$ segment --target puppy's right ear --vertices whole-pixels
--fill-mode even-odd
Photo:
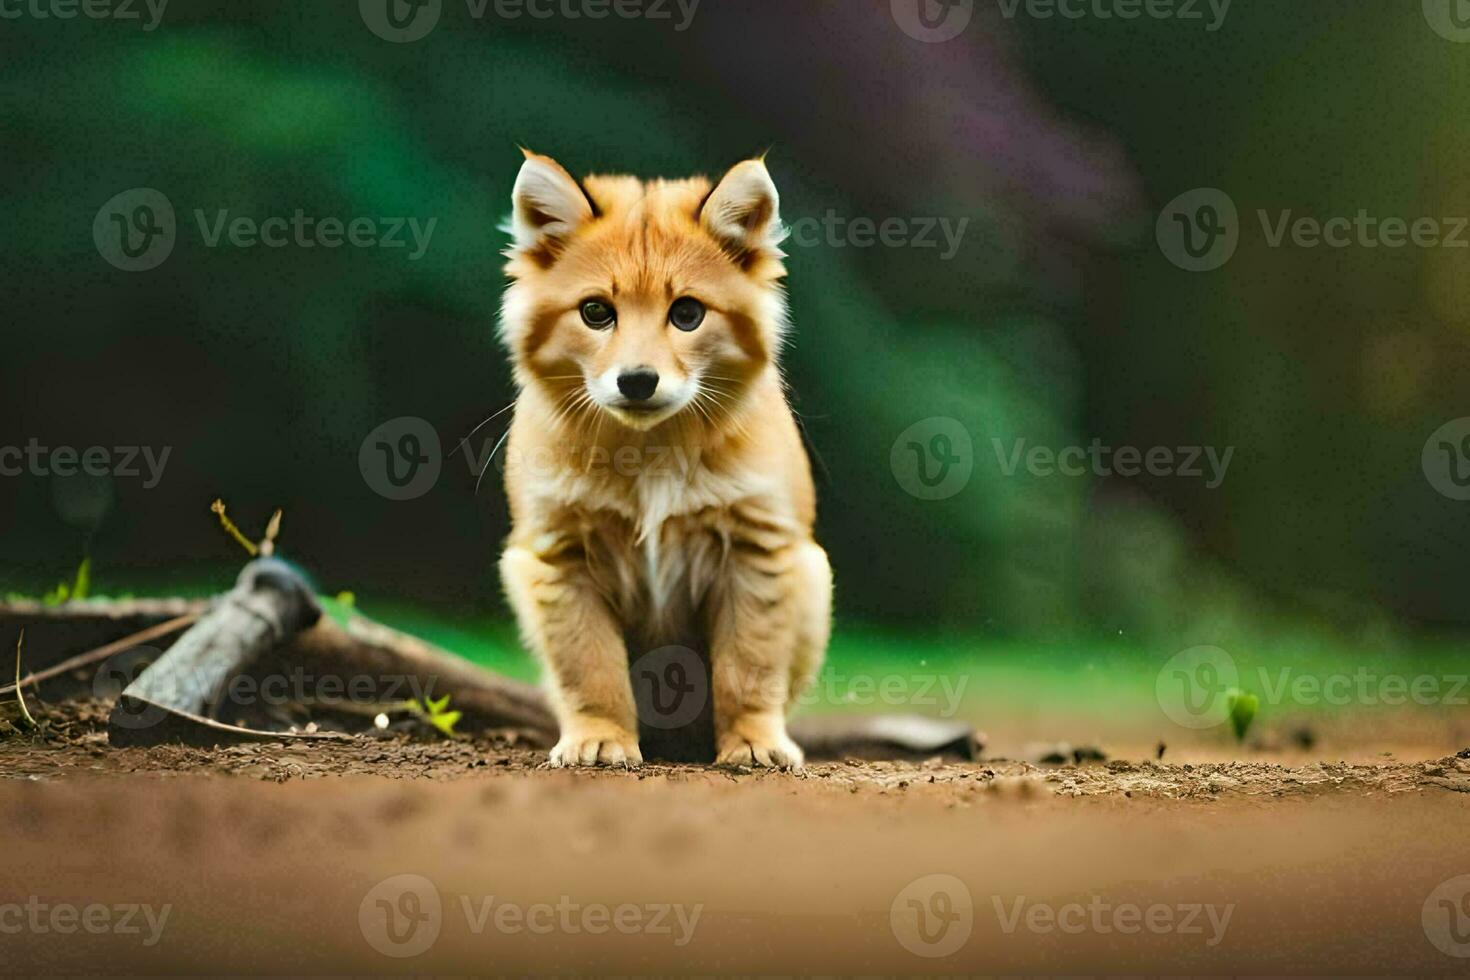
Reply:
[[[580,185],[552,158],[523,149],[525,158],[512,191],[513,209],[510,225],[516,253],[541,254],[549,258],[555,255],[577,228],[594,216],[594,209]]]

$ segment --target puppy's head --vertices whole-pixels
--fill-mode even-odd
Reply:
[[[579,183],[551,158],[527,152],[513,191],[507,288],[501,326],[521,386],[540,385],[568,419],[604,413],[629,428],[646,431],[682,414],[712,422],[732,415],[749,384],[774,362],[785,320],[777,190],[761,160],[742,161],[713,186],[705,179],[643,181],[625,176],[593,176]]]

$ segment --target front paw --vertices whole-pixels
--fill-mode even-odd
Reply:
[[[749,715],[735,721],[718,739],[716,765],[797,769],[803,768],[804,756],[802,751],[786,733],[784,718]]]
[[[607,765],[630,767],[643,763],[637,736],[614,722],[592,718],[581,718],[570,721],[563,725],[560,739],[550,752],[549,762],[552,767]]]

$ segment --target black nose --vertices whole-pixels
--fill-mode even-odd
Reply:
[[[620,392],[627,398],[634,401],[644,401],[652,396],[658,385],[659,374],[654,370],[645,366],[620,374],[617,382]]]

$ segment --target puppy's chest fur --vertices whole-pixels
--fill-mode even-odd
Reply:
[[[723,584],[732,548],[749,548],[756,539],[764,538],[761,548],[779,549],[787,523],[773,513],[770,487],[760,477],[725,475],[697,465],[678,472],[646,472],[631,476],[567,472],[557,482],[561,527],[576,537],[593,580],[628,633],[647,642],[685,642],[703,632],[705,603]]]

